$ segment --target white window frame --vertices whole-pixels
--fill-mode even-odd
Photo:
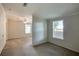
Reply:
[[[64,39],[63,35],[64,31],[64,25],[62,23],[64,23],[64,21],[63,20],[54,20],[53,23],[53,38],[55,38],[63,40]],[[63,29],[61,30],[62,29],[58,30],[54,28],[56,27],[54,26],[56,22],[58,22],[61,21],[62,26],[61,24],[60,26],[58,27]],[[59,35],[59,33],[60,33],[60,34]]]

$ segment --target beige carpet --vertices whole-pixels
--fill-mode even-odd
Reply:
[[[32,44],[32,39],[27,37],[27,38],[14,39],[8,40],[4,49],[3,50],[1,55],[4,56],[73,56],[78,55],[79,57],[79,53],[74,52],[64,48],[57,46],[53,44],[47,43],[43,44],[33,47]]]

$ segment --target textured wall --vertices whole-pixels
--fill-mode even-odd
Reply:
[[[52,24],[53,20],[50,20],[49,25],[50,29],[48,29],[48,36],[49,40],[48,41],[50,42],[61,46],[72,50],[75,51],[79,52],[79,46],[78,48],[79,42],[79,14],[75,15],[74,15],[66,17],[58,18],[54,20],[63,20],[64,22],[64,40],[58,39],[51,37],[53,36],[52,33],[53,28],[52,30]]]
[[[7,37],[5,36],[7,35],[6,30],[6,21],[7,23],[6,19],[6,15],[4,9],[0,3],[0,54],[5,45]]]
[[[38,19],[40,18],[33,17],[32,32],[32,37],[33,45],[36,45],[47,42],[47,38],[46,40],[47,37],[47,33],[46,22],[45,20]]]
[[[8,39],[19,38],[25,37],[25,31],[24,24],[21,20],[20,22],[17,18],[18,21],[17,21],[13,19],[9,19],[8,22]]]

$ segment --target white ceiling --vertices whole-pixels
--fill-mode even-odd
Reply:
[[[38,16],[42,18],[48,18],[53,17],[51,18],[56,17],[57,17],[65,15],[70,15],[74,13],[78,13],[79,11],[79,4],[77,3],[28,3],[26,7],[23,7],[23,3],[5,3],[1,4],[3,5],[7,13],[9,14],[14,13],[12,14],[17,14],[23,16],[30,15],[34,15]]]

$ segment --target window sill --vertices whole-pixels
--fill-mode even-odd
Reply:
[[[64,38],[58,37],[52,37],[59,40],[64,40]]]

